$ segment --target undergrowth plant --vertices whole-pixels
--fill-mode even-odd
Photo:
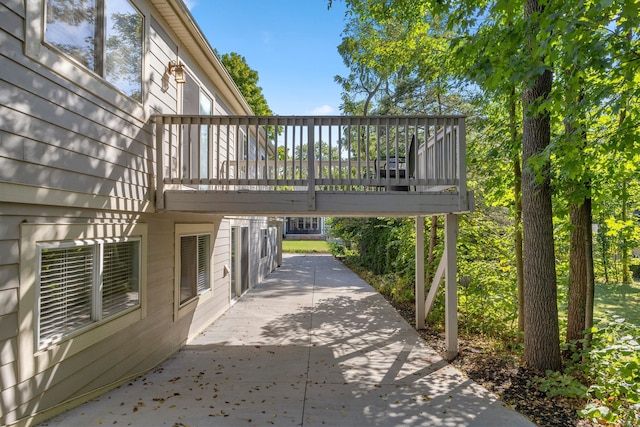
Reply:
[[[612,316],[611,320],[593,328],[591,347],[585,350],[583,363],[587,377],[591,382],[586,395],[592,400],[579,414],[585,418],[628,426],[640,425],[640,328],[617,316]]]
[[[578,412],[580,416],[601,424],[609,424],[623,426],[636,426],[640,424],[640,328],[617,316],[613,316],[590,330],[592,337],[590,344],[585,340],[569,344],[566,349],[570,355],[563,372],[547,371],[544,377],[536,377],[534,381],[539,390],[545,392],[548,397],[563,396],[569,398],[585,399],[587,403],[583,409]]]

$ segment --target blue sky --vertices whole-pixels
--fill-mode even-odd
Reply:
[[[270,107],[277,115],[309,115],[314,114],[335,115],[339,114],[341,88],[334,82],[334,75],[347,76],[347,71],[337,50],[344,24],[345,2],[334,0],[331,10],[327,10],[327,0],[186,0],[191,12],[210,44],[221,53],[235,52],[245,57],[249,66],[259,73],[259,83]]]

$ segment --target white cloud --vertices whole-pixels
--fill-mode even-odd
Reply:
[[[189,11],[191,11],[196,7],[197,3],[197,1],[195,0],[184,0],[184,2]]]
[[[310,114],[313,115],[329,115],[333,113],[334,109],[330,106],[325,104],[312,110]]]

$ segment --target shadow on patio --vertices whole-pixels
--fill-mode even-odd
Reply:
[[[250,291],[223,316],[182,350],[152,372],[93,401],[51,420],[43,425],[108,425],[112,424],[188,426],[205,425],[337,425],[364,426],[427,425],[431,426],[490,425],[528,426],[532,424],[519,414],[507,408],[491,394],[442,360],[380,295],[330,255],[297,255],[285,257],[283,266],[258,287]]]

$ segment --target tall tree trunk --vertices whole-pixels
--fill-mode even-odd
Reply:
[[[595,286],[593,255],[592,206],[592,200],[589,196],[585,201],[587,216],[587,224],[585,246],[587,283],[585,309],[585,330],[589,331],[593,325],[594,302]],[[587,332],[586,338],[590,343],[591,337],[591,333]]]
[[[629,247],[626,236],[626,231],[623,229],[621,238],[620,247],[621,256],[622,282],[624,284],[631,284],[631,277],[629,273]],[[625,180],[622,184],[622,195],[621,197],[622,201],[621,222],[626,223],[628,216],[627,206],[628,202],[628,194],[627,183]]]
[[[521,160],[519,150],[514,149],[518,146],[518,130],[516,122],[516,114],[517,102],[516,98],[515,87],[512,87],[509,100],[509,123],[511,144],[513,149],[513,163],[514,185],[513,189],[514,193],[514,237],[518,306],[518,333],[524,334],[524,281],[523,277],[522,218],[522,202],[521,193],[522,181]]]
[[[569,194],[570,204],[569,208],[571,229],[570,234],[570,264],[568,298],[567,328],[566,337],[567,342],[575,341],[583,338],[586,322],[587,306],[588,269],[593,267],[588,265],[593,256],[587,256],[587,229],[591,227],[590,219],[591,215],[590,211],[591,205],[585,202],[589,188],[588,178],[584,178],[583,182],[577,181],[572,191],[580,196]],[[587,143],[586,138],[586,131],[580,125],[585,124],[579,111],[577,115],[569,116],[565,123],[566,137],[568,142],[572,144],[582,153]],[[567,104],[580,104],[584,97],[583,90],[579,89],[575,99],[570,89],[565,89]],[[571,69],[568,73],[569,80],[576,69]],[[583,174],[588,177],[588,169]],[[582,78],[578,82],[583,83]]]
[[[521,194],[522,176],[520,160],[516,159],[514,162],[514,189],[515,201],[514,224],[514,236],[515,252],[516,272],[517,286],[518,308],[518,333],[524,334],[524,284],[523,261],[523,244],[522,221],[522,196]]]
[[[620,248],[622,267],[622,284],[631,284],[631,278],[629,272],[629,250],[625,233],[623,230],[622,232]],[[622,193],[621,197],[622,203],[621,221],[626,224],[627,218],[627,212],[628,192],[626,179],[622,181]],[[627,110],[627,102],[628,94],[624,91],[621,95],[623,108],[622,107],[619,113],[618,124],[619,131],[620,131],[626,118]],[[627,38],[631,41],[631,34],[627,34]]]
[[[567,342],[577,340],[583,338],[583,332],[585,328],[587,289],[587,261],[586,248],[587,232],[589,214],[587,204],[583,202],[579,205],[574,203],[570,204],[570,221],[571,225],[570,240],[570,270],[569,277],[567,331],[566,336]]]
[[[522,96],[523,110],[523,158],[522,191],[523,255],[525,322],[524,358],[528,367],[535,370],[544,371],[548,369],[557,370],[561,367],[558,318],[551,193],[548,161],[538,173],[540,178],[528,163],[531,157],[542,154],[550,142],[550,117],[547,111],[529,111],[536,109],[529,107],[546,99],[550,93],[552,86],[552,72],[547,69],[529,82],[525,82]],[[534,21],[543,9],[537,0],[526,0],[524,7],[524,20]],[[536,37],[538,30],[535,20],[533,30],[526,36],[530,48],[537,42]]]
[[[602,264],[604,275],[605,283],[608,284],[610,283],[609,276],[609,267],[608,240],[609,238],[606,234],[604,227],[605,222],[604,215],[601,213],[599,217],[599,226],[597,236],[600,246],[599,246],[601,253]]]

